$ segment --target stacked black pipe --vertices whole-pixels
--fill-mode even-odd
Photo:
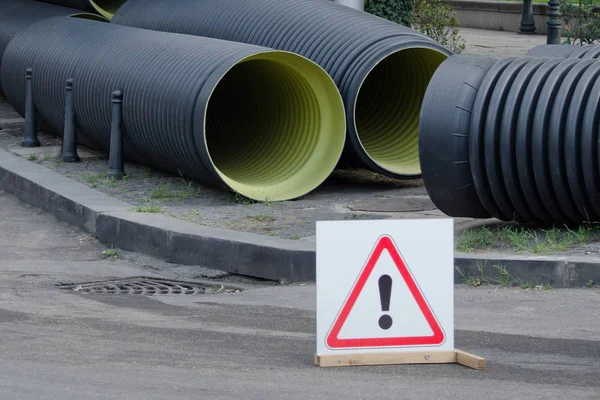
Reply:
[[[224,184],[244,195],[259,200],[278,200],[298,197],[310,191],[327,178],[335,166],[343,149],[345,131],[343,102],[332,80],[322,68],[300,56],[246,44],[146,30],[73,18],[55,17],[37,22],[15,36],[5,50],[1,71],[2,82],[10,104],[23,116],[25,105],[25,70],[32,68],[33,103],[51,131],[60,135],[63,131],[65,116],[65,81],[73,79],[73,98],[78,134],[97,148],[108,151],[111,131],[111,93],[122,90],[124,144],[125,158],[211,184]]]
[[[11,40],[17,33],[25,29],[32,24],[42,19],[57,16],[79,16],[84,17],[87,15],[78,10],[42,3],[32,0],[0,0],[0,61],[1,63],[3,53]],[[2,94],[2,88],[0,83],[0,94]]]
[[[440,210],[453,217],[493,217],[541,226],[556,225],[575,225],[587,221],[600,221],[600,167],[598,147],[600,115],[600,64],[594,60],[533,58],[499,60],[486,57],[453,56],[441,65],[432,79],[423,103],[420,128],[420,154],[425,184],[433,201]]]
[[[334,79],[345,101],[348,131],[345,162],[397,178],[415,178],[420,176],[417,145],[418,121],[420,106],[427,84],[435,69],[451,52],[431,39],[413,30],[360,11],[325,0],[128,0],[114,15],[112,23],[148,29],[196,35],[254,44],[301,54],[322,66]]]

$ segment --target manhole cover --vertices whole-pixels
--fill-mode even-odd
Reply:
[[[124,279],[77,283],[60,283],[56,285],[61,289],[70,290],[78,292],[96,294],[121,294],[144,295],[190,295],[220,293],[231,293],[239,290],[224,287],[221,285],[204,285],[197,283],[172,280],[159,278],[141,277],[133,277]]]

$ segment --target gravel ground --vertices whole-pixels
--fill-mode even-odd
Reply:
[[[407,181],[394,180],[366,170],[337,170],[320,188],[297,200],[280,202],[253,202],[230,191],[186,180],[181,177],[132,163],[126,163],[125,168],[128,175],[123,181],[107,179],[108,161],[106,154],[80,146],[79,153],[83,160],[81,163],[63,163],[59,156],[61,139],[42,131],[39,135],[42,147],[34,150],[36,156],[20,155],[29,160],[130,204],[135,211],[161,213],[177,219],[211,227],[217,227],[296,240],[314,240],[316,221],[339,220],[430,218],[446,217],[431,203],[421,180]],[[512,227],[509,235],[486,234],[480,226],[485,224],[494,232],[506,229],[498,220],[480,220],[455,218],[457,250],[476,253],[489,251],[503,253],[515,253],[536,255],[563,254],[591,257],[600,255],[600,229],[594,227],[594,233],[585,233],[583,240],[572,239],[566,246],[562,237],[566,230],[557,231],[558,238],[546,239],[546,233],[541,230],[525,231]],[[24,122],[5,101],[0,98],[0,148],[14,152],[22,152],[21,143],[24,133]]]
[[[128,203],[137,211],[163,213],[178,219],[213,227],[218,227],[291,239],[313,238],[315,231],[315,222],[321,220],[385,219],[396,218],[433,218],[443,216],[431,203],[421,180],[409,181],[398,181],[364,170],[338,170],[317,190],[299,199],[274,203],[250,201],[229,191],[188,181],[180,177],[131,163],[126,164],[127,178],[122,181],[108,180],[104,175],[108,169],[107,154],[80,148],[80,155],[84,149],[91,154],[80,163],[72,164],[63,162],[57,157],[61,143],[60,139],[41,131],[39,137],[42,145],[35,156],[23,156],[30,160]],[[19,149],[23,134],[23,123],[5,101],[0,100],[0,119],[6,121],[0,133],[0,147],[8,151]],[[461,219],[458,224],[470,221]]]

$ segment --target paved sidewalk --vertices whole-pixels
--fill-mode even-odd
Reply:
[[[539,45],[546,44],[546,35],[525,35],[517,33],[485,30],[466,28],[462,28],[460,34],[467,42],[467,47],[464,54],[472,54],[485,55],[499,57],[522,57],[532,48]]]

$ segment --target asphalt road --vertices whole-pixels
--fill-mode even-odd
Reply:
[[[0,192],[0,399],[239,399],[496,399],[600,399],[600,291],[594,288],[545,291],[514,289],[456,287],[457,347],[487,358],[488,371],[475,371],[457,365],[401,366],[319,369],[312,365],[315,342],[314,285],[276,286],[225,278],[225,285],[244,286],[247,290],[233,294],[210,294],[194,296],[89,295],[57,289],[56,282],[80,282],[116,277],[150,275],[190,279],[213,273],[206,270],[172,265],[135,254],[123,254],[116,260],[106,260],[102,252],[105,248],[87,235]]]

